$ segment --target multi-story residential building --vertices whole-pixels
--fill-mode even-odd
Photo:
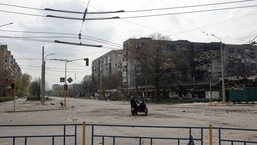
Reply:
[[[256,74],[257,72],[257,48],[256,46],[248,45],[225,45],[224,53],[225,55],[225,64],[225,76],[227,77],[236,76],[247,77],[247,78]]]
[[[101,89],[101,87],[103,83],[103,78],[109,76],[107,75],[116,74],[120,74],[121,72],[121,67],[123,60],[123,50],[113,50],[96,59],[92,61],[92,82],[94,85],[94,89],[95,91]]]
[[[20,76],[21,74],[21,70],[18,64],[17,64],[10,51],[8,51],[7,45],[0,45],[0,86],[1,90],[0,95],[6,95],[2,93],[6,92],[4,90],[10,86],[15,77]]]
[[[207,78],[206,74],[199,74],[198,72],[203,70],[201,69],[207,69],[204,67],[210,66],[211,62],[213,66],[213,68],[216,68],[220,67],[219,63],[221,59],[215,59],[216,57],[220,57],[220,56],[217,52],[220,48],[218,43],[192,43],[188,41],[185,41],[182,40],[178,41],[162,41],[163,49],[162,53],[171,54],[172,58],[169,58],[174,62],[175,62],[179,59],[183,59],[185,61],[188,68],[187,71],[189,72],[184,72],[184,79],[188,80],[189,81],[202,80]],[[135,70],[136,64],[136,60],[130,55],[135,51],[136,51],[147,44],[145,43],[153,43],[157,44],[159,40],[153,40],[150,38],[141,38],[139,39],[129,39],[123,43],[124,47],[124,69],[125,67],[124,72],[123,82],[129,86],[135,86],[136,82],[136,74]],[[213,54],[212,60],[209,55]],[[217,73],[218,69],[215,69],[214,75],[216,72]],[[198,68],[199,66],[199,70],[195,69],[195,67]],[[210,57],[206,58],[204,58],[208,55]],[[214,63],[214,60],[219,62]],[[176,80],[179,81],[183,81],[181,80]],[[199,57],[201,58],[196,58]]]
[[[190,90],[195,89],[197,84],[201,86],[198,88],[205,89],[203,85],[208,86],[210,79],[215,85],[215,82],[219,84],[221,79],[222,73],[221,65],[223,62],[224,68],[224,75],[225,80],[241,77],[239,78],[247,78],[256,74],[257,68],[256,62],[257,60],[256,53],[257,55],[257,47],[250,45],[241,45],[223,44],[215,42],[209,43],[205,43],[191,42],[182,40],[176,41],[167,41],[153,40],[150,38],[141,38],[139,39],[129,39],[123,43],[124,54],[124,58],[123,81],[123,85],[127,86],[128,90],[134,90],[141,91],[137,88],[145,88],[142,90],[147,90],[144,86],[148,87],[151,86],[150,81],[147,81],[148,85],[139,86],[138,82],[140,77],[138,71],[140,70],[138,66],[138,62],[133,56],[140,48],[151,45],[158,45],[161,43],[163,49],[162,53],[170,54],[171,58],[170,58],[175,65],[176,71],[166,72],[165,77],[166,81],[170,80],[168,83],[164,84],[166,88],[168,86],[171,88],[178,88]],[[221,54],[224,54],[224,59],[225,60],[221,61]],[[144,74],[140,76],[145,76],[148,74]],[[184,69],[180,69],[183,65]]]
[[[121,71],[121,80],[123,88],[127,91],[128,94],[134,94],[136,93],[142,95],[147,94],[148,96],[150,92],[155,90],[154,82],[153,78],[156,73],[147,73],[142,66],[142,63],[134,57],[143,47],[146,55],[148,52],[148,48],[153,47],[157,46],[161,47],[163,53],[168,58],[165,58],[167,62],[164,62],[165,66],[174,65],[171,69],[162,72],[158,72],[161,76],[160,85],[162,90],[190,90],[190,91],[198,89],[199,90],[209,89],[210,79],[215,89],[221,89],[222,65],[224,65],[224,76],[225,80],[240,78],[247,78],[256,75],[257,71],[257,47],[246,44],[242,45],[226,44],[222,44],[218,42],[204,43],[196,42],[192,42],[184,40],[173,41],[167,40],[154,40],[150,38],[142,38],[138,39],[129,39],[123,42],[123,50],[116,51],[112,51],[104,55],[93,61],[92,69],[93,73],[93,84],[98,83],[98,90],[102,84],[101,78],[104,76]],[[224,59],[221,62],[222,54]],[[149,57],[147,55],[141,57]],[[117,56],[117,51],[119,55]]]

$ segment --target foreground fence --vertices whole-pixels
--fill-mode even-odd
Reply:
[[[71,143],[75,145],[77,144],[78,132],[78,126],[81,126],[81,124],[33,124],[31,125],[0,125],[0,145],[22,145],[20,144],[27,145],[36,145],[34,144],[41,145],[51,145],[60,144],[67,145]]]
[[[165,145],[169,144],[186,145],[193,143],[197,145],[248,145],[257,144],[257,129],[228,128],[214,127],[211,125],[207,127],[194,127],[172,126],[155,126],[133,125],[124,125],[102,124],[86,124],[84,121],[83,124],[44,124],[22,125],[0,125],[0,145],[62,145],[112,145]]]

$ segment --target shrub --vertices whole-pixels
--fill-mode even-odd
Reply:
[[[9,101],[13,100],[13,97],[0,97],[0,103]]]
[[[113,92],[111,96],[110,100],[121,100],[122,98],[122,93],[121,93],[117,91],[115,92]]]

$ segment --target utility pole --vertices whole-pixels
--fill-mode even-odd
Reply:
[[[222,89],[223,103],[226,103],[226,100],[225,87],[224,72],[224,59],[223,46],[222,42],[220,42],[221,52],[221,56],[222,54],[221,59],[221,64],[222,78]]]
[[[70,60],[66,60],[65,63],[65,78],[64,91],[64,107],[66,107],[66,103],[67,93],[68,86],[67,85],[67,64],[69,61]]]
[[[45,102],[45,67],[44,52],[44,45],[42,48],[42,65],[41,80],[41,104],[44,104]]]
[[[225,88],[224,73],[224,57],[223,48],[223,44],[220,38],[213,34],[211,34],[212,36],[218,39],[219,39],[220,43],[220,47],[221,59],[221,71],[222,77],[221,75],[222,79],[222,97],[223,103],[226,103],[226,99]]]
[[[50,55],[54,55],[56,53],[47,54],[49,55],[44,56],[44,45],[42,48],[42,62],[41,77],[41,94],[40,92],[41,96],[41,104],[44,104],[45,102],[45,71],[46,57]]]

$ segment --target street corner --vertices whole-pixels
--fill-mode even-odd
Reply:
[[[63,107],[62,107],[59,102],[48,102],[42,103],[38,101],[25,101],[21,103],[17,103],[17,104],[13,109],[13,110],[6,111],[7,113],[18,112],[27,112],[44,111],[61,110],[68,109]]]

